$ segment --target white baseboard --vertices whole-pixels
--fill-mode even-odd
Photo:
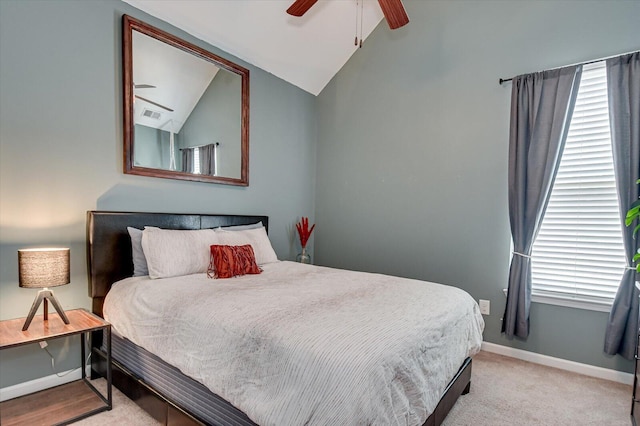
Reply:
[[[81,379],[81,371],[79,367],[75,369],[60,373],[61,377],[55,374],[10,386],[0,388],[0,402],[8,400],[39,391],[64,384]],[[90,376],[91,366],[86,366],[86,373],[89,378]]]
[[[482,342],[482,350],[530,362],[560,369],[598,378],[622,383],[624,384],[633,385],[633,374],[623,372],[562,359],[509,347],[488,342]]]

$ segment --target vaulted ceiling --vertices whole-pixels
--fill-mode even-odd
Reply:
[[[286,12],[292,0],[123,0],[133,6],[181,29],[194,36],[315,95],[319,94],[326,85],[348,60],[357,49],[353,41],[357,35],[365,39],[384,18],[376,0],[320,0],[302,17],[289,16]],[[362,29],[355,22],[362,16]]]

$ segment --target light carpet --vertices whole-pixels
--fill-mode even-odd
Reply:
[[[632,394],[631,386],[606,380],[599,379],[482,351],[473,358],[471,389],[469,394],[461,396],[445,420],[443,426],[473,426],[551,425],[556,426],[573,425],[614,426],[619,425],[629,426]]]
[[[482,351],[474,357],[470,393],[461,397],[446,418],[442,426],[502,426],[523,425],[562,426],[566,425],[621,426],[630,426],[631,386],[569,372]],[[113,387],[114,409],[88,418],[75,424],[82,425],[120,426],[125,425],[157,425],[158,423]],[[98,379],[95,386],[104,388],[104,380]]]

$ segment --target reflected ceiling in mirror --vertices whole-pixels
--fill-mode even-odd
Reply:
[[[249,74],[248,70],[176,37],[125,15],[123,20],[125,116],[124,153],[125,173],[149,176],[248,186],[248,147],[249,103],[248,94]]]

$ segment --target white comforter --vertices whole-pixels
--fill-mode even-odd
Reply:
[[[479,351],[484,324],[477,305],[470,295],[457,288],[427,282],[285,262],[264,265],[263,274],[214,280],[203,274],[153,280],[146,277],[129,278],[114,284],[105,301],[104,314],[116,332],[159,356],[231,403],[261,425],[421,425],[435,408],[447,384],[465,359]]]

